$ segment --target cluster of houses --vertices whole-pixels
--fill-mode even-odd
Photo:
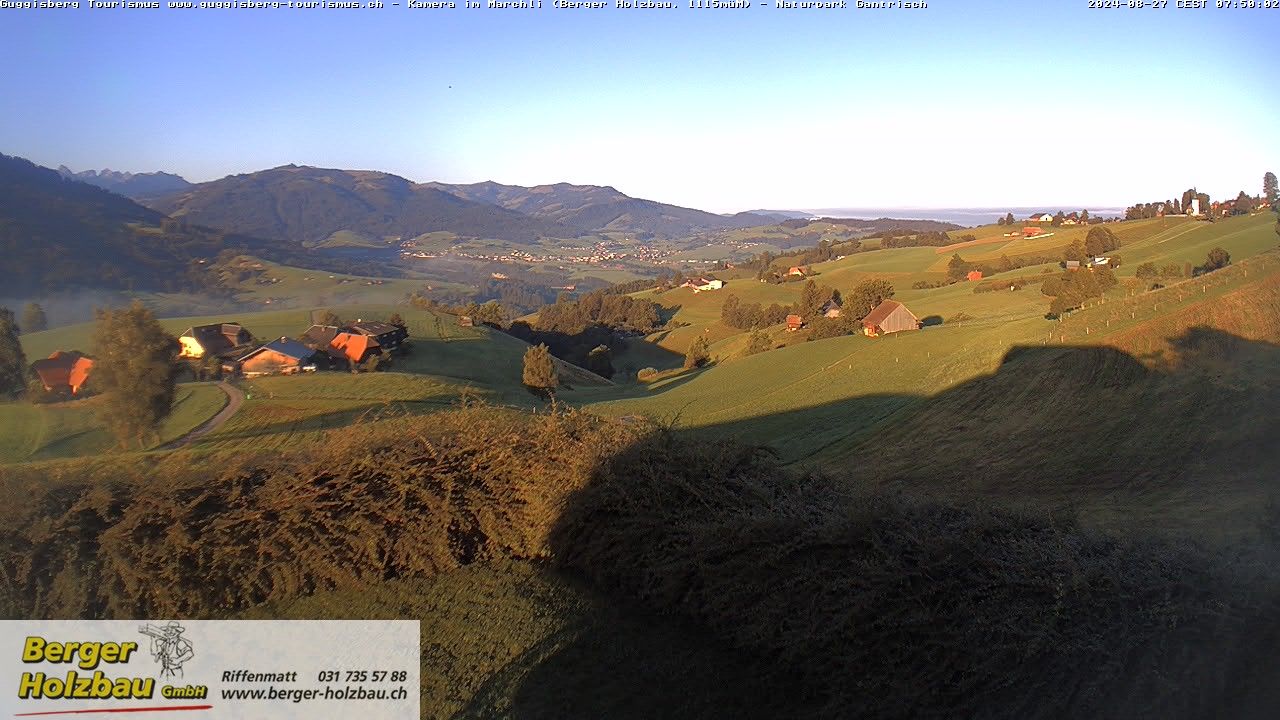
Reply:
[[[385,358],[386,354],[404,347],[408,334],[404,327],[383,322],[363,320],[341,326],[313,325],[296,339],[284,337],[262,344],[257,343],[248,329],[234,322],[189,327],[178,338],[181,348],[180,357],[195,360],[215,359],[223,373],[251,378],[267,375],[312,372],[321,367],[352,369],[365,365],[374,357]]]
[[[863,334],[869,337],[875,337],[907,330],[917,330],[920,326],[919,319],[900,302],[886,299],[870,311],[861,321]],[[842,311],[841,304],[832,298],[824,304],[820,311],[822,316],[828,318],[839,318]],[[802,329],[805,325],[804,316],[792,314],[786,317],[786,328],[789,333]]]

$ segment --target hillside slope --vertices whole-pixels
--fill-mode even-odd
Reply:
[[[192,261],[212,258],[225,249],[237,248],[267,256],[286,257],[275,242],[170,222],[162,214],[122,196],[85,183],[72,180],[22,159],[0,155],[0,258],[5,270],[5,295],[34,294],[76,288],[191,290],[216,283]]]
[[[700,231],[725,228],[737,228],[769,224],[773,219],[748,213],[726,216],[628,196],[611,187],[561,183],[528,187],[504,185],[492,181],[465,185],[434,183],[427,184],[469,200],[493,204],[538,218],[568,225],[587,231],[619,231],[666,237],[683,237]]]
[[[341,230],[376,238],[391,236],[410,238],[433,231],[448,231],[464,236],[494,238],[530,244],[541,237],[577,237],[580,230],[549,220],[544,220],[482,202],[468,200],[438,188],[418,184],[387,173],[289,165],[199,184],[176,194],[148,201],[151,208],[198,223],[309,246],[319,244]]]

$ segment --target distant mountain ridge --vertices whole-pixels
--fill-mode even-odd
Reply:
[[[584,234],[578,228],[530,216],[487,203],[467,199],[436,187],[416,183],[388,173],[289,165],[194,185],[186,190],[146,201],[150,208],[197,223],[262,237],[282,239],[308,246],[318,244],[336,232],[346,230],[370,237],[412,237],[431,231],[449,231],[462,236],[495,238],[529,244],[543,237],[573,238]]]
[[[160,171],[145,173],[137,173],[114,171],[107,169],[101,171],[89,170],[76,172],[61,164],[56,171],[64,177],[87,183],[136,200],[143,198],[173,193],[191,187],[191,183],[178,175]]]
[[[558,222],[591,232],[618,231],[665,237],[683,237],[700,231],[749,227],[772,223],[773,217],[744,213],[728,216],[629,196],[610,186],[578,185],[559,183],[529,187],[508,185],[487,181],[473,184],[449,184],[432,182],[425,184],[465,198],[521,212],[534,217]]]

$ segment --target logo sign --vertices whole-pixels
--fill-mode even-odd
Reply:
[[[0,718],[113,717],[117,713],[146,713],[146,717],[292,719],[359,718],[363,720],[396,720],[419,717],[419,622],[415,620],[377,621],[323,621],[303,620],[225,621],[163,619],[126,621],[0,621]]]

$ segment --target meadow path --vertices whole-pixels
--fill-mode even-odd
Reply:
[[[244,402],[244,392],[223,380],[216,384],[227,395],[228,401],[221,411],[207,421],[181,437],[163,445],[157,449],[166,450],[176,449],[187,445],[220,427],[238,411]]]

